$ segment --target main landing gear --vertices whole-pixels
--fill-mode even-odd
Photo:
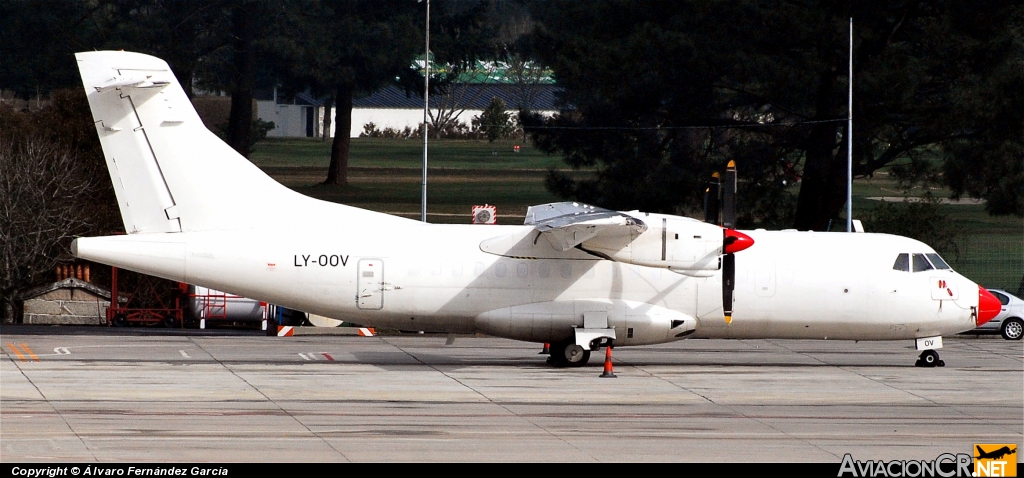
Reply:
[[[935,350],[929,349],[930,350],[925,350],[920,354],[919,358],[915,364],[918,367],[945,367],[945,362],[939,358],[939,354]]]
[[[587,364],[591,354],[590,351],[570,340],[561,342],[550,344],[550,355],[547,360],[547,363],[560,367],[581,367]]]

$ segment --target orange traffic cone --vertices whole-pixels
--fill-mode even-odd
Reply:
[[[604,371],[600,377],[603,378],[617,378],[613,372],[612,357],[612,348],[610,345],[606,347],[606,355],[604,367]]]
[[[545,355],[549,355],[550,353],[550,344],[548,343],[544,343],[543,350],[538,354]]]

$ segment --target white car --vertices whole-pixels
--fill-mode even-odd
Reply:
[[[1000,312],[997,316],[976,329],[977,332],[1000,333],[1004,339],[1011,340],[1020,340],[1024,334],[1024,300],[1021,299],[1005,291],[997,289],[987,289],[1001,302],[1001,308]]]

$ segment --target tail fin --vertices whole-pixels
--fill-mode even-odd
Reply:
[[[312,199],[295,193],[276,182],[231,148],[205,127],[166,62],[148,55],[121,51],[100,51],[75,54],[127,232],[132,233],[182,232],[257,228],[269,221],[309,225],[311,220],[336,219],[355,218],[377,222],[403,219]]]

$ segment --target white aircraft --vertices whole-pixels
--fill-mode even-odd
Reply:
[[[329,317],[377,327],[455,333],[479,333],[551,345],[551,362],[578,367],[599,347],[665,343],[688,337],[878,340],[915,340],[922,353],[917,365],[938,365],[942,336],[972,329],[998,314],[1001,304],[984,289],[954,271],[930,247],[918,241],[891,235],[756,230],[741,232],[732,229],[730,214],[735,175],[726,180],[725,227],[671,215],[611,211],[571,202],[530,207],[524,226],[434,225],[309,198],[281,186],[207,130],[164,60],[138,53],[103,51],[76,55],[128,235],[76,239],[71,247],[77,257],[169,279],[208,287]]]

